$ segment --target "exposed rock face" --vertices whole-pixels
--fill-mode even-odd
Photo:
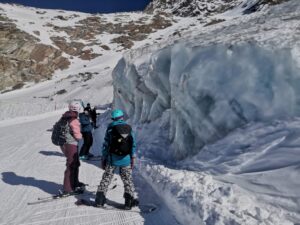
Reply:
[[[290,0],[261,0],[257,2],[244,10],[244,11],[245,14],[249,14],[260,10],[263,6],[268,5],[274,5],[279,4]]]
[[[52,74],[55,70],[68,68],[70,62],[65,58],[61,56],[63,52],[53,47],[38,43],[38,39],[24,32],[17,29],[16,25],[4,17],[0,17],[0,21],[6,23],[0,23],[0,91],[8,87],[19,88],[26,82],[36,82],[50,78]]]
[[[72,56],[77,56],[82,59],[85,60],[90,60],[95,58],[101,54],[99,54],[93,53],[93,51],[92,49],[84,50],[83,49],[86,45],[80,42],[74,42],[76,41],[68,42],[62,37],[52,37],[50,38],[57,47],[62,51]]]
[[[103,18],[96,16],[91,16],[79,21],[76,26],[70,27],[63,27],[53,26],[53,29],[57,32],[64,32],[68,34],[70,39],[78,41],[79,42],[74,42],[68,43],[60,37],[56,37],[50,38],[60,49],[68,54],[75,56],[79,56],[81,58],[88,53],[82,53],[81,51],[84,46],[80,46],[79,40],[91,41],[96,39],[96,35],[99,35],[105,33],[114,34],[118,34],[119,36],[111,40],[111,43],[116,43],[123,47],[123,49],[130,49],[134,45],[134,41],[140,41],[146,39],[149,34],[155,32],[160,29],[164,29],[172,25],[171,20],[166,13],[154,14],[151,21],[146,23],[142,20],[147,18],[146,17],[141,19],[137,21],[123,22],[116,22],[119,18],[116,16],[114,23],[110,22],[106,22]],[[92,51],[88,58],[91,58],[99,56],[97,54],[93,54]],[[52,26],[50,23],[48,26]]]
[[[145,11],[149,13],[151,13],[155,11],[162,11],[171,13],[175,15],[184,17],[193,16],[191,17],[198,16],[207,16],[215,12],[223,12],[236,5],[239,0],[153,0],[147,7]]]
[[[185,17],[192,16],[207,16],[215,14],[224,12],[229,9],[242,3],[242,0],[153,0],[147,7],[145,11],[149,13],[152,13],[156,11],[162,11],[171,13],[175,15]],[[249,11],[244,12],[246,13],[253,12],[259,10],[262,6],[267,5],[272,5],[279,4],[289,0],[260,0],[255,3],[252,0],[245,4],[245,10],[248,3],[252,9]]]

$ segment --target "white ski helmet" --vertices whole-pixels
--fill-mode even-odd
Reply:
[[[70,102],[69,105],[69,111],[75,111],[79,113],[83,112],[83,107],[81,102],[76,100],[74,100]]]

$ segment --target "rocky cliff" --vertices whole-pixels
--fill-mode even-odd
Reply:
[[[147,7],[145,11],[149,13],[152,13],[156,11],[161,11],[171,13],[175,15],[183,17],[208,16],[217,14],[225,12],[225,11],[234,7],[240,5],[245,8],[245,13],[247,13],[259,10],[266,5],[272,5],[281,3],[289,0],[252,0],[254,1],[248,0],[249,1],[241,0],[153,0]]]
[[[54,71],[58,69],[64,69],[68,67],[70,63],[67,58],[62,56],[62,51],[51,46],[39,43],[37,38],[30,35],[18,29],[14,23],[4,16],[0,16],[0,91],[7,87],[11,87],[14,89],[22,87],[25,82],[37,82],[41,80],[49,79]]]

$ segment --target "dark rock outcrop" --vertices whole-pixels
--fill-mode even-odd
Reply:
[[[40,44],[38,39],[18,29],[13,22],[2,16],[0,20],[0,42],[0,91],[10,87],[19,87],[23,86],[24,82],[36,82],[50,78],[55,70],[68,68],[70,63],[67,58],[62,56],[62,51],[51,46]]]

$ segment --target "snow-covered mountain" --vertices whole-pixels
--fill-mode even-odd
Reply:
[[[123,13],[111,15],[97,15],[74,12],[36,9],[13,5],[0,4],[0,57],[1,70],[0,85],[0,90],[8,90],[21,88],[28,82],[38,82],[42,80],[50,79],[53,75],[54,71],[68,69],[79,60],[87,63],[96,58],[100,61],[108,56],[117,52],[121,53],[135,45],[135,42],[140,42],[149,38],[150,34],[155,34],[159,35],[159,30],[164,29],[170,26],[174,23],[172,17],[169,18],[164,14]]]
[[[96,224],[145,224],[166,225],[170,224],[211,225],[298,225],[300,220],[299,207],[300,186],[299,164],[300,128],[299,117],[300,17],[300,4],[298,0],[282,1],[219,1],[234,5],[216,13],[184,17],[170,15],[166,9],[164,13],[129,13],[94,15],[56,10],[44,10],[1,3],[0,44],[1,72],[21,83],[11,91],[6,90],[0,94],[0,168],[2,177],[0,181],[1,197],[0,224]],[[94,132],[93,154],[99,154],[111,107],[119,107],[124,110],[136,133],[138,148],[138,157],[135,168],[136,192],[142,203],[154,203],[158,208],[157,212],[145,215],[134,212],[108,212],[104,210],[74,206],[76,197],[54,202],[29,206],[26,204],[40,196],[56,193],[61,184],[65,163],[62,153],[51,142],[49,129],[65,110],[68,100],[79,98],[101,109],[101,114],[98,118],[98,128]],[[103,171],[98,168],[98,162],[81,162],[80,179],[90,185],[88,192],[92,197]],[[117,188],[110,191],[109,198],[113,201],[123,203],[121,179],[116,175]],[[45,71],[48,80],[41,82],[39,71]],[[217,1],[208,1],[217,5]],[[13,85],[8,83],[5,88]]]
[[[197,15],[197,19],[190,25],[199,23],[208,25],[221,22],[225,20],[213,17],[234,8],[241,8],[242,13],[251,12],[261,9],[270,3],[278,3],[283,1],[253,1],[248,0],[216,1],[184,1],[152,1],[145,11],[151,13],[123,13],[112,15],[96,15],[74,12],[57,11],[27,8],[26,12],[18,5],[14,9],[4,3],[0,9],[0,60],[1,66],[0,91],[14,90],[22,87],[27,83],[50,79],[56,70],[67,70],[77,59],[87,61],[97,58],[100,60],[108,54],[116,52],[122,53],[127,50],[147,43],[151,45],[165,38],[160,35],[169,29],[169,34],[180,35],[181,29],[188,29],[179,27],[176,21],[183,20],[175,16],[184,16],[189,17]]]

